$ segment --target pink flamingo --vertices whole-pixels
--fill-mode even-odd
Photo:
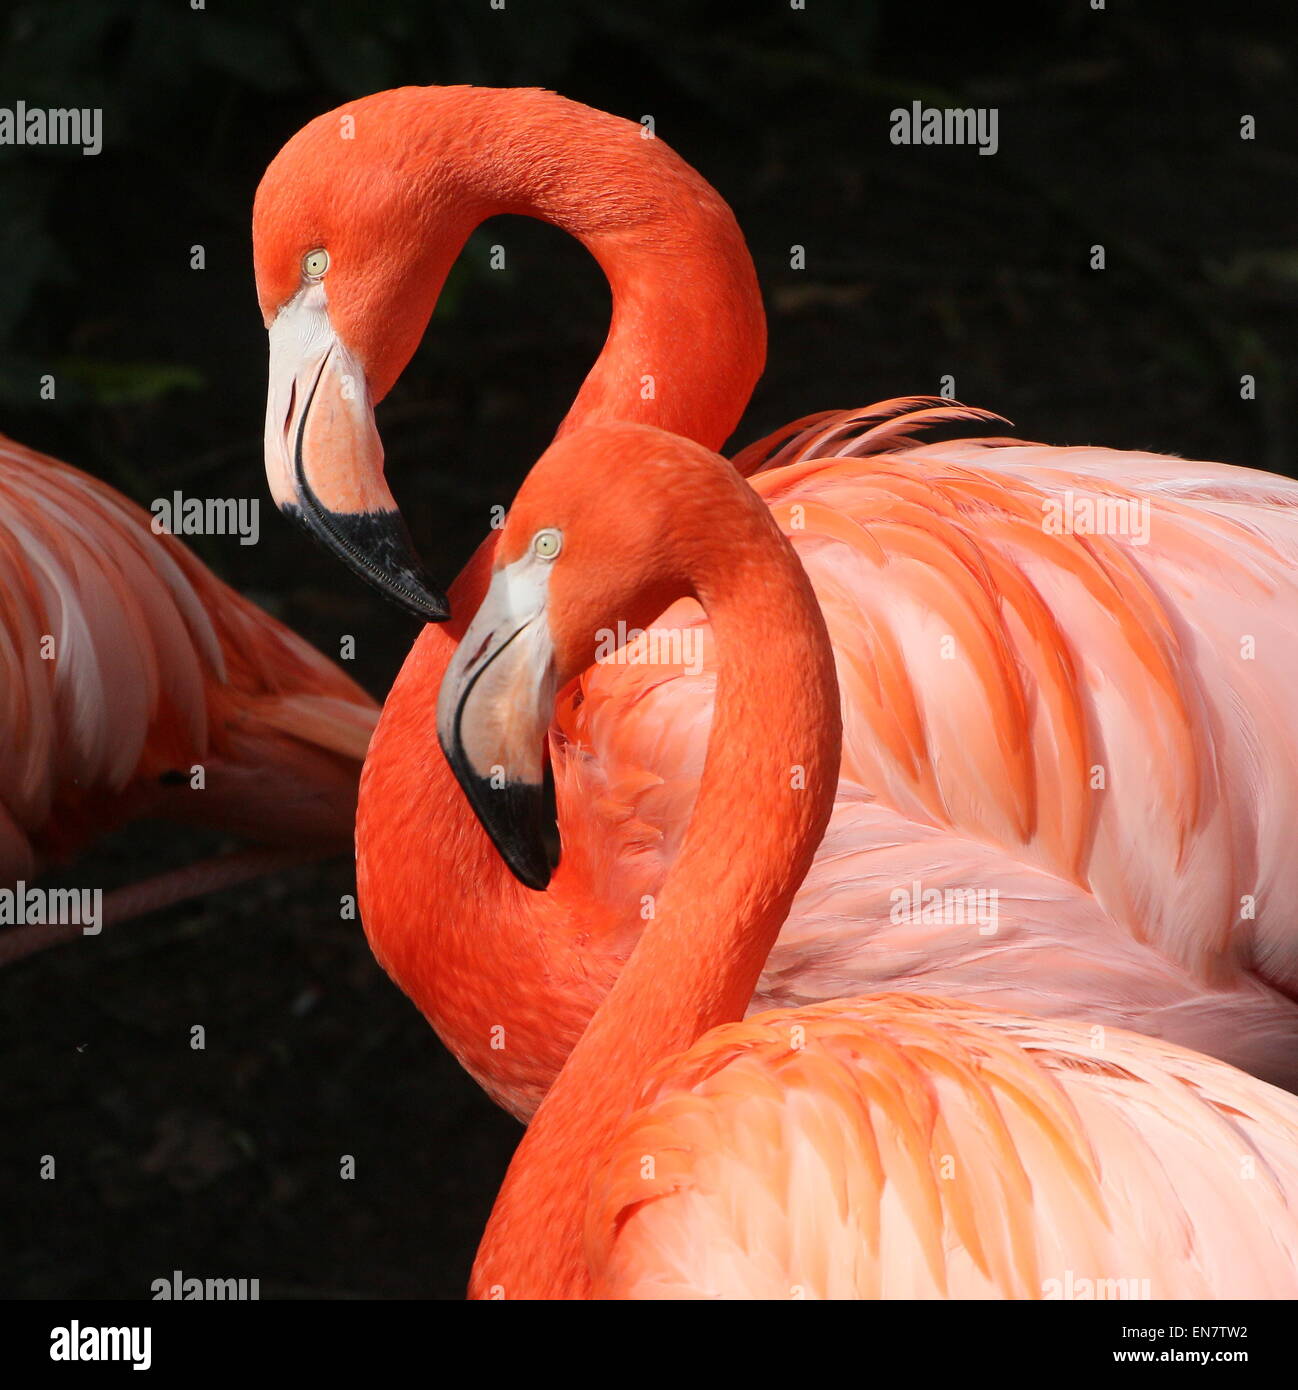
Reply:
[[[755,989],[753,1009],[798,1005],[884,988],[969,999],[998,1009],[1124,1027],[1200,1049],[1284,1086],[1298,1087],[1298,744],[1288,710],[1298,679],[1298,485],[1264,473],[1149,454],[982,439],[917,444],[924,425],[985,414],[913,399],[802,419],[733,459],[793,541],[822,605],[838,661],[845,733],[838,798],[826,837]],[[423,617],[443,618],[446,604],[424,584],[385,480],[373,409],[399,376],[425,329],[448,269],[475,225],[504,211],[547,219],[583,240],[607,274],[614,299],[609,338],[558,434],[611,419],[657,425],[717,449],[735,425],[764,362],[764,323],[756,279],[741,233],[723,200],[691,167],[638,126],[541,91],[414,87],[365,98],[308,123],[269,166],[253,214],[257,284],[272,347],[265,450],[272,494],[351,565]],[[497,536],[491,535],[450,590],[458,622],[424,628],[390,694],[363,773],[357,825],[358,885],[374,953],[483,1087],[520,1117],[532,1113],[627,959],[677,854],[700,781],[712,704],[711,638],[697,606],[679,603],[653,626],[702,641],[701,663],[664,662],[649,641],[583,673],[559,701],[550,747],[564,859],[545,892],[528,891],[504,869],[429,742],[438,686],[486,586]],[[525,867],[533,889],[547,882],[547,864]]]
[[[177,539],[152,531],[150,516],[105,483],[0,436],[0,681],[7,698],[0,726],[0,884],[29,883],[47,868],[66,862],[95,837],[136,817],[193,820],[260,843],[265,849],[238,852],[160,875],[105,896],[105,922],[117,921],[318,854],[343,851],[350,841],[358,774],[378,712],[369,697],[342,672],[289,630],[218,581]],[[79,924],[20,925],[0,931],[0,964],[80,933]]]
[[[1292,1297],[1298,1290],[1298,1098],[1215,1061],[1146,1037],[920,996],[866,996],[742,1018],[835,807],[842,746],[835,659],[821,601],[769,511],[716,454],[642,425],[600,425],[555,443],[524,482],[496,547],[490,587],[447,670],[439,703],[438,736],[492,836],[520,867],[545,858],[537,765],[554,716],[554,693],[598,660],[600,634],[620,621],[648,625],[673,598],[698,600],[711,626],[718,673],[712,729],[694,810],[651,917],[629,959],[543,1101],[509,1169],[475,1261],[470,1294],[481,1298]]]

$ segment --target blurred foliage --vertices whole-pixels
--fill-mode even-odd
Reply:
[[[55,362],[55,370],[60,380],[67,380],[88,394],[93,399],[105,405],[126,405],[149,401],[175,390],[196,390],[204,387],[205,379],[200,371],[178,364],[137,362],[123,363],[66,357]]]

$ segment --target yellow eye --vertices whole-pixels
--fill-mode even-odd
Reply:
[[[532,544],[533,552],[539,558],[546,560],[554,559],[560,551],[562,542],[561,532],[553,529],[545,529],[535,534]]]
[[[308,278],[317,279],[324,275],[330,265],[329,256],[326,250],[320,248],[307,253],[304,257],[302,263],[303,274]]]

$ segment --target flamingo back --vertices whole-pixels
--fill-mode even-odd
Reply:
[[[222,584],[173,536],[153,532],[150,516],[103,482],[0,436],[0,720],[0,880],[30,876],[73,853],[92,835],[133,816],[154,815],[198,820],[267,843],[344,847],[351,837],[357,775],[378,713],[372,700],[341,671],[288,629]],[[189,786],[193,766],[205,769],[202,791]]]
[[[1134,1034],[988,1011],[936,999],[893,995],[853,999],[764,1015],[713,1030],[688,1051],[659,1065],[594,1173],[585,1243],[597,1298],[1280,1298],[1298,1294],[1298,1099],[1210,1059]]]
[[[1286,710],[1298,677],[1298,484],[1247,469],[1103,449],[1059,449],[995,439],[916,444],[910,432],[962,413],[912,399],[805,421],[739,457],[803,559],[830,625],[843,700],[844,760],[836,819],[768,965],[754,1008],[806,1002],[883,987],[917,988],[1147,1030],[1227,1057],[1288,1085],[1298,1084],[1298,860],[1287,849],[1298,835],[1298,740]],[[613,909],[621,905],[628,951],[640,927],[625,911],[660,890],[688,820],[705,755],[714,680],[710,638],[699,606],[683,601],[610,659],[595,665],[561,700],[552,744],[564,847]],[[968,922],[896,918],[892,894],[911,889],[994,891],[1000,908],[993,932]]]

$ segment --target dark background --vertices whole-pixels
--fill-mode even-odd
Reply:
[[[691,0],[510,0],[502,13],[482,1],[188,5],[185,0],[36,0],[0,7],[0,105],[103,106],[104,153],[0,148],[0,429],[107,479],[141,503],[168,492],[266,498],[260,460],[266,348],[250,271],[249,209],[259,173],[306,119],[359,94],[405,83],[540,84],[633,119],[652,112],[658,132],[728,197],[749,237],[770,312],[770,365],[736,443],[814,410],[933,390],[951,373],[960,399],[1002,412],[1027,439],[1154,449],[1292,472],[1298,286],[1296,28],[1289,5],[1162,7],[1115,0],[1101,13],[1082,0],[1017,10],[991,5],[758,0],[742,7]],[[168,1273],[260,1278],[262,1296],[456,1296],[519,1129],[481,1096],[371,959],[359,927],[336,916],[349,865],[304,870],[169,912],[11,968],[0,977],[0,1296],[142,1296]],[[379,414],[391,479],[434,576],[449,580],[548,440],[604,338],[609,298],[594,262],[553,228],[512,218],[477,234],[457,268],[422,349]],[[218,574],[334,654],[341,632],[359,635],[356,675],[381,698],[415,632],[264,505],[261,545],[209,538],[194,546]],[[891,146],[888,111],[912,101],[999,107],[1000,152]],[[218,847],[189,832],[133,826],[79,865],[80,881],[113,884]],[[487,270],[487,246],[507,246],[509,271]],[[36,1178],[43,1153],[57,1156],[57,1182]],[[57,401],[37,397],[42,373],[57,376]],[[342,1153],[357,1156],[357,1180],[339,1181]],[[189,1051],[192,1024],[208,1028],[207,1050]],[[807,270],[789,269],[791,244],[807,246]],[[1257,375],[1257,400],[1240,400],[1242,373]],[[1091,244],[1106,246],[1107,270],[1088,268]],[[207,269],[188,269],[192,244],[206,246]],[[1257,117],[1257,140],[1240,141],[1244,113]]]

